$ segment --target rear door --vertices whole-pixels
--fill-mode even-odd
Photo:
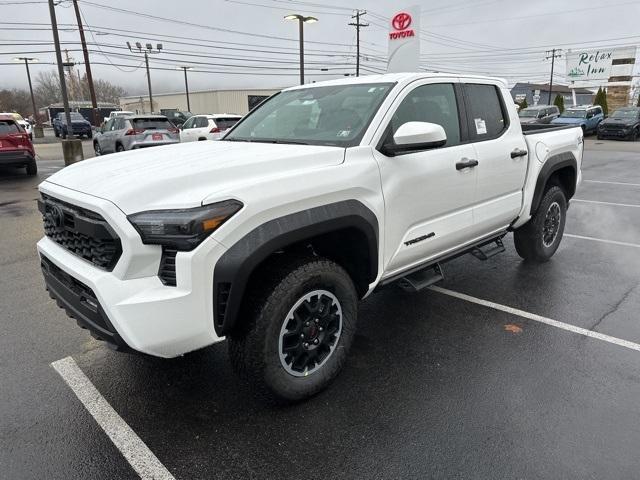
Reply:
[[[463,83],[469,124],[469,130],[475,151],[475,157],[479,163],[477,167],[477,183],[474,213],[475,232],[479,237],[507,227],[517,216],[521,207],[528,160],[526,143],[515,110],[508,110],[504,99],[509,97],[508,91],[493,84]]]
[[[378,145],[392,142],[393,134],[404,123],[414,121],[436,123],[443,127],[447,135],[447,143],[442,147],[389,157],[375,149],[374,154],[379,165],[385,202],[385,269],[387,276],[398,273],[468,241],[473,229],[473,217],[472,212],[475,192],[476,172],[474,168],[458,168],[456,164],[466,160],[473,160],[475,153],[472,145],[468,143],[466,123],[459,120],[463,106],[462,97],[456,79],[438,79],[436,84],[432,79],[414,83],[398,95],[383,123],[384,131]]]
[[[112,130],[114,122],[114,118],[109,119],[102,129],[102,133],[96,137],[96,140],[99,144],[100,148],[103,153],[108,153],[113,151],[110,140],[110,137],[112,137]]]
[[[207,135],[210,130],[209,126],[210,120],[205,116],[198,116],[195,121],[195,126],[194,133],[195,137],[194,140],[207,139]]]

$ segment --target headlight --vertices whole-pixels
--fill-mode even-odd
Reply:
[[[156,244],[169,246],[182,251],[191,251],[226,221],[242,208],[243,204],[235,199],[190,209],[147,211],[129,215],[128,219],[139,233],[144,244]]]

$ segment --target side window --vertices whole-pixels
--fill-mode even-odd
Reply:
[[[469,105],[470,131],[471,135],[477,141],[495,138],[499,136],[508,126],[508,121],[502,105],[501,97],[497,87],[493,85],[473,84],[467,84],[465,87],[467,94],[467,100]]]
[[[408,122],[414,121],[434,123],[442,126],[446,132],[447,138],[446,146],[452,146],[460,144],[460,128],[457,104],[453,84],[430,84],[417,87],[405,97],[393,116],[391,122],[391,136],[395,133],[400,126]]]
[[[113,126],[114,119],[113,118],[109,120],[108,121],[105,125],[103,130],[106,132],[112,130],[112,126]]]
[[[208,119],[205,117],[198,117],[195,121],[195,127],[198,128],[206,128],[208,125]]]
[[[124,127],[123,124],[123,119],[119,117],[116,117],[112,128],[114,130],[120,130]]]
[[[195,117],[190,117],[183,125],[183,130],[193,128],[194,120],[195,122]]]

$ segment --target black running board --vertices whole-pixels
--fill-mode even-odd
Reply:
[[[494,256],[505,251],[505,248],[501,237],[496,238],[493,246],[489,246],[487,245],[474,247],[470,252],[472,255],[480,260],[485,261]]]
[[[398,285],[406,291],[416,292],[428,287],[444,279],[442,268],[438,262],[435,265],[412,273],[402,278],[398,281]]]

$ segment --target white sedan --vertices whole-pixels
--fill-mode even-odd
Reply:
[[[181,142],[188,142],[206,140],[218,140],[224,135],[226,130],[236,124],[242,117],[241,115],[225,114],[214,114],[212,115],[195,115],[189,118],[180,128],[180,138]]]

